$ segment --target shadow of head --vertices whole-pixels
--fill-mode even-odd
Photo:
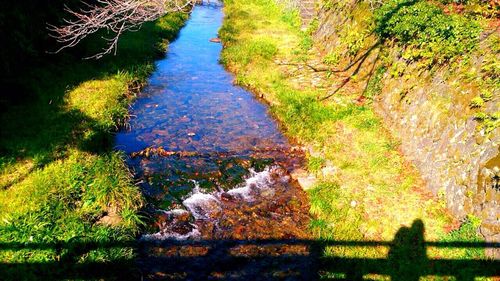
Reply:
[[[455,276],[457,280],[473,280],[477,277],[499,276],[500,261],[491,259],[441,258],[427,257],[426,247],[469,249],[500,248],[497,243],[455,241],[439,242],[429,242],[424,240],[424,223],[420,220],[415,220],[411,226],[400,228],[392,241],[350,241],[294,239],[239,239],[191,240],[164,240],[96,243],[87,241],[75,241],[50,244],[44,243],[0,243],[0,251],[53,251],[57,253],[66,253],[64,260],[39,262],[35,263],[25,261],[0,263],[0,275],[6,280],[17,280],[35,277],[45,280],[72,279],[82,279],[153,280],[175,278],[185,280],[207,280],[215,276],[219,280],[313,280],[329,275],[328,280],[372,280],[365,277],[373,274],[390,277],[392,281],[407,281],[418,280],[423,276]],[[82,262],[81,257],[89,257],[89,252],[119,249],[133,248],[137,254],[137,259],[122,260],[118,255],[114,259],[105,261],[88,259]],[[362,249],[372,247],[385,247],[389,249],[389,253],[386,257],[333,255],[331,249],[337,247]]]

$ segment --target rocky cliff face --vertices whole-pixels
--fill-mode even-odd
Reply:
[[[304,0],[299,2],[300,3],[299,8],[300,6],[300,15],[302,19],[304,25],[308,24],[313,20],[316,15],[315,8],[316,1],[314,0]]]
[[[317,0],[276,0],[276,2],[290,9],[297,9],[301,18],[303,27],[307,27],[311,22],[317,15],[316,8]]]
[[[386,79],[382,92],[375,101],[375,108],[386,124],[400,139],[402,151],[414,164],[420,172],[429,189],[444,200],[447,206],[456,217],[463,218],[468,214],[472,214],[482,219],[481,233],[489,240],[500,241],[499,205],[500,195],[498,180],[500,161],[499,147],[500,143],[500,128],[487,135],[482,131],[478,129],[478,122],[472,117],[467,115],[468,108],[463,105],[451,95],[451,100],[441,108],[436,108],[436,99],[434,95],[447,95],[453,93],[452,85],[440,75],[436,75],[430,81],[421,83],[402,97],[403,83],[400,79]]]
[[[440,197],[454,215],[459,218],[463,218],[470,213],[482,219],[481,233],[490,241],[500,241],[500,192],[499,188],[500,146],[500,128],[485,130],[475,116],[478,109],[470,106],[471,100],[481,92],[481,88],[470,82],[473,71],[480,69],[484,63],[484,51],[472,55],[472,63],[465,68],[444,66],[437,69],[420,71],[416,63],[405,64],[402,69],[395,71],[387,70],[380,80],[380,91],[373,99],[375,109],[385,122],[386,126],[401,140],[401,148],[406,157],[414,163],[431,191]],[[370,35],[363,34],[363,29],[369,29],[368,22],[363,22],[364,14],[369,7],[355,7],[359,1],[345,7],[327,8],[320,10],[318,18],[319,24],[313,38],[323,54],[337,53],[336,57],[342,64],[342,45],[346,42],[353,45],[358,41],[351,40],[357,32],[362,39],[361,49],[366,48],[376,40]],[[494,88],[493,98],[480,109],[487,114],[493,114],[500,109],[499,87]],[[401,50],[395,50],[389,45],[384,47],[393,64],[398,64],[401,59]],[[339,38],[345,33],[352,37]],[[373,57],[366,60],[376,64]]]

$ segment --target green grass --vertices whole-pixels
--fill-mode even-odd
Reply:
[[[401,88],[401,98],[410,101],[415,97],[415,90],[433,86],[431,81],[434,75],[443,75],[452,86],[450,90],[433,95],[431,101],[442,116],[448,116],[454,119],[458,116],[454,111],[448,109],[458,105],[462,107],[460,116],[464,119],[473,117],[481,124],[475,128],[479,131],[484,131],[488,136],[500,126],[498,115],[498,96],[499,82],[498,69],[499,39],[498,32],[494,31],[496,10],[494,2],[460,1],[390,0],[373,5],[366,1],[360,1],[350,7],[349,2],[324,0],[325,9],[330,9],[331,17],[338,18],[346,23],[337,27],[331,48],[320,50],[329,52],[323,58],[324,63],[335,69],[341,69],[355,58],[360,56],[374,45],[373,59],[366,60],[361,70],[348,85],[362,82],[366,90],[363,95],[369,98],[376,96],[383,86],[387,89]],[[492,93],[492,99],[483,103],[479,96],[485,90]],[[362,77],[366,74],[370,74],[369,80]],[[430,81],[424,82],[426,74]]]
[[[296,86],[275,61],[295,61],[307,59],[304,43],[309,41],[307,32],[300,31],[296,21],[280,15],[288,12],[273,4],[257,0],[226,0],[226,20],[220,32],[225,48],[222,55],[224,64],[236,74],[238,83],[252,90],[267,100],[275,117],[282,123],[287,135],[304,146],[313,149],[316,153],[309,157],[307,169],[316,173],[326,164],[331,163],[339,170],[335,174],[321,180],[319,184],[309,191],[311,220],[310,225],[312,238],[323,240],[356,240],[397,241],[402,234],[410,231],[416,222],[422,221],[425,228],[425,240],[444,241],[450,240],[477,241],[477,224],[472,231],[461,231],[449,232],[454,221],[434,197],[425,191],[425,186],[412,166],[403,158],[398,150],[399,142],[390,135],[374,112],[370,103],[359,105],[353,101],[361,94],[355,91],[337,95],[330,100],[322,102],[317,99],[325,95],[325,90]],[[327,247],[323,253],[325,257],[339,257],[382,258],[390,256],[388,246],[372,247]],[[471,256],[454,249],[428,249],[428,258],[470,258]],[[273,46],[273,57],[254,55],[256,45],[260,45],[265,35],[266,45]],[[377,70],[369,89],[371,96],[380,94],[379,80],[385,69]],[[474,258],[484,257],[484,251],[480,249],[475,253]],[[377,280],[386,280],[384,276],[371,276]],[[403,265],[403,269],[411,269],[411,265]],[[329,272],[323,272],[327,277]]]
[[[127,34],[119,42],[118,56],[110,56],[98,61],[84,61],[69,54],[62,54],[36,67],[19,79],[27,90],[25,95],[16,99],[10,98],[3,103],[6,109],[1,115],[0,162],[0,243],[42,244],[53,245],[69,244],[70,248],[50,247],[38,250],[28,249],[0,250],[0,263],[41,263],[60,262],[60,271],[74,263],[131,259],[135,255],[130,247],[83,249],[72,249],[71,245],[81,243],[103,243],[134,240],[142,224],[142,218],[139,213],[144,203],[141,193],[123,160],[123,155],[113,150],[113,133],[128,120],[128,106],[134,97],[134,89],[143,85],[154,68],[153,62],[165,51],[168,41],[173,39],[187,18],[187,14],[170,14],[153,23],[146,23],[140,31]],[[31,270],[20,276],[19,268],[14,267],[2,273],[2,279],[27,279],[46,278],[58,272],[41,272],[41,277]],[[102,46],[103,42],[95,38],[88,41],[80,51],[90,52]]]

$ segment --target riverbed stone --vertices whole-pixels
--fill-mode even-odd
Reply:
[[[117,214],[113,212],[114,213],[109,213],[109,214],[102,217],[97,223],[98,224],[100,224],[110,226],[115,226],[119,225],[122,221],[122,218]]]
[[[310,174],[310,175],[303,177],[298,177],[297,180],[299,184],[303,190],[307,190],[311,189],[317,184],[317,180],[315,176]]]
[[[332,177],[336,175],[338,173],[339,169],[336,167],[332,165],[327,165],[321,169],[321,173],[323,177],[323,178],[327,179]]]
[[[303,169],[299,168],[292,171],[290,175],[291,175],[292,179],[296,180],[300,186],[303,190],[307,190],[313,188],[317,183],[317,179],[314,175]]]

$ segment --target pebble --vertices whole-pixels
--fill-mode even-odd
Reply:
[[[313,175],[309,175],[306,177],[298,177],[297,180],[299,184],[303,190],[307,190],[312,188],[316,185],[317,181],[317,180]]]
[[[333,166],[326,166],[321,169],[321,172],[324,178],[332,177],[333,176],[337,173],[338,169],[337,167]]]

